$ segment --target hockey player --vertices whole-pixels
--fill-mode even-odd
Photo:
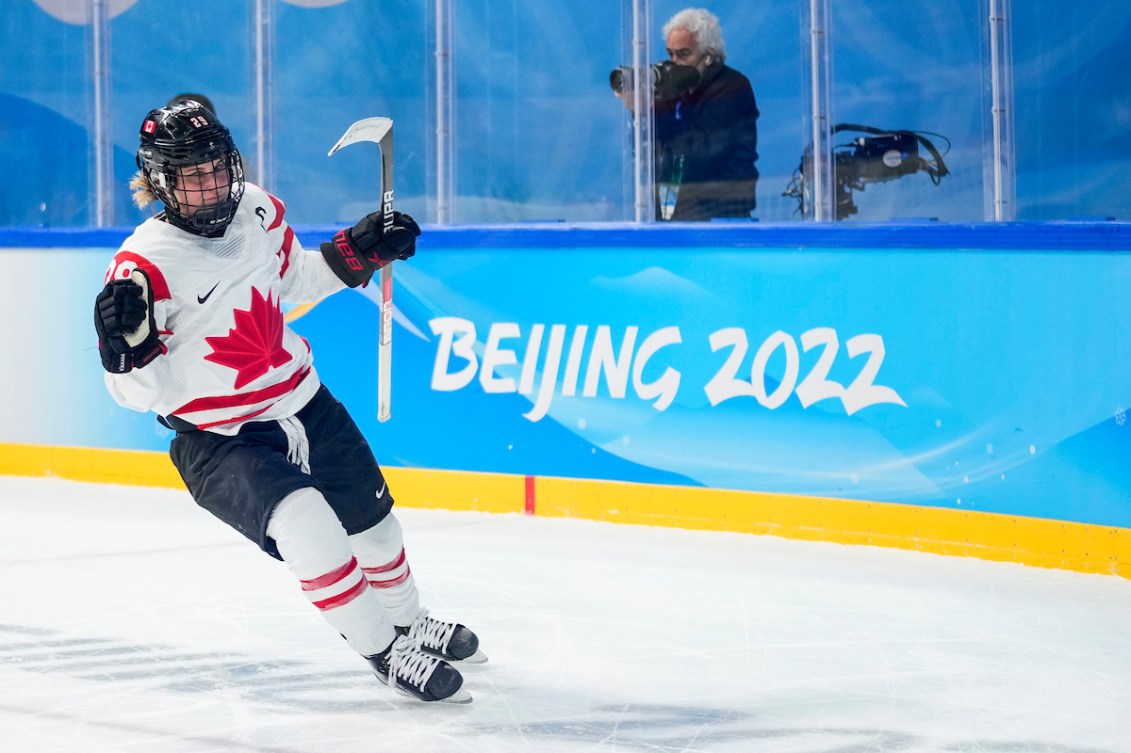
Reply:
[[[162,423],[176,431],[169,453],[195,502],[288,565],[312,604],[387,683],[424,701],[470,702],[461,674],[450,662],[484,660],[475,634],[463,625],[439,621],[420,608],[418,594],[403,548],[402,529],[391,510],[394,501],[372,451],[348,413],[319,380],[308,343],[285,324],[280,303],[314,301],[348,286],[365,285],[380,266],[413,256],[419,228],[410,216],[395,211],[392,226],[384,229],[380,213],[371,214],[314,251],[305,251],[286,222],[283,202],[244,179],[241,158],[228,130],[204,105],[192,100],[151,110],[142,121],[133,190],[139,207],[160,200],[163,210],[137,227],[113,258],[95,305],[95,326],[108,389],[118,403],[133,410],[155,412]]]

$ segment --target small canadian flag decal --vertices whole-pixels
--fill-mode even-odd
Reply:
[[[143,126],[143,132],[151,134],[155,132],[156,122],[153,120],[146,120]]]

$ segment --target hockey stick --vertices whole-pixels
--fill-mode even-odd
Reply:
[[[332,155],[340,148],[361,141],[370,141],[379,144],[381,156],[381,196],[384,228],[391,228],[393,220],[393,199],[394,195],[393,178],[393,120],[383,117],[371,117],[354,122],[327,154]],[[392,261],[383,266],[380,271],[381,299],[379,312],[378,377],[378,420],[383,423],[390,418],[391,410],[392,304]]]

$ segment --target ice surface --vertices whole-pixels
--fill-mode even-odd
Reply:
[[[580,751],[830,753],[902,752],[1111,753],[1131,751],[1131,581],[883,549],[521,516],[399,509],[413,570],[432,614],[465,622],[478,632],[491,663],[465,673],[475,702],[467,706],[419,704],[381,686],[303,597],[290,572],[203,511],[183,492],[0,476],[0,752],[288,753]]]

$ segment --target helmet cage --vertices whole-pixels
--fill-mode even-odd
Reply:
[[[143,122],[140,133],[141,142],[136,160],[151,185],[154,194],[165,206],[167,219],[173,224],[193,234],[209,237],[221,236],[234,217],[244,192],[244,178],[242,160],[229,132],[210,111],[194,101],[152,110]],[[195,177],[197,185],[185,177]]]

